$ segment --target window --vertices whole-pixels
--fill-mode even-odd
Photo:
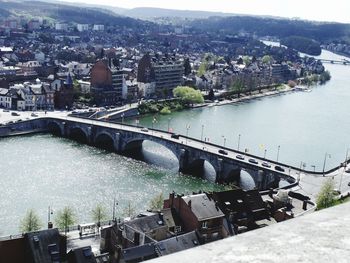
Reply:
[[[202,228],[204,229],[208,228],[207,223],[207,221],[203,221],[202,224]]]

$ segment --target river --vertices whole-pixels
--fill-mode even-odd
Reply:
[[[121,216],[129,201],[137,212],[147,209],[150,199],[161,192],[167,197],[169,192],[189,193],[193,191],[221,189],[221,187],[203,180],[177,174],[178,164],[169,151],[150,142],[145,142],[144,158],[153,164],[148,164],[65,139],[47,135],[36,135],[0,139],[0,235],[17,233],[21,219],[29,208],[35,209],[45,227],[47,220],[47,206],[53,206],[55,218],[56,211],[67,205],[73,207],[76,213],[77,222],[91,222],[90,210],[99,203],[103,203],[111,216],[112,212],[113,198],[118,199],[117,215]],[[298,166],[302,160],[310,170],[313,164],[318,171],[322,169],[325,153],[330,153],[331,157],[326,159],[326,169],[337,165],[345,159],[345,154],[350,142],[348,134],[350,127],[348,105],[350,94],[349,66],[326,64],[327,69],[332,73],[332,79],[326,85],[314,87],[311,93],[301,92],[291,93],[237,104],[184,111],[165,116],[156,116],[155,128],[167,129],[168,124],[175,132],[186,134],[188,126],[188,135],[200,139],[203,125],[203,136],[213,142],[221,144],[225,142],[228,147],[237,148],[240,133],[240,149],[248,149],[250,153],[263,155],[266,148],[266,157],[276,160],[279,147],[279,161]],[[146,116],[140,119],[140,124],[151,127],[153,116]],[[323,50],[321,57],[337,59],[342,57]],[[212,180],[213,172],[208,164],[206,177]],[[251,188],[251,179],[247,178],[243,182],[243,187]]]

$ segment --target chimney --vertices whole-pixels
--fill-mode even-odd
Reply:
[[[140,233],[135,231],[134,234],[134,244],[135,246],[139,246],[140,244]]]

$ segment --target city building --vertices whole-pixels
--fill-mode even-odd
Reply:
[[[93,27],[93,30],[96,31],[104,31],[104,25],[99,24],[95,24]]]
[[[122,101],[123,85],[125,84],[123,72],[114,66],[111,59],[109,60],[101,60],[95,63],[91,70],[91,92],[96,104],[99,105],[114,105],[119,103]]]
[[[170,56],[166,55],[162,56],[158,54],[152,57],[148,52],[140,60],[138,64],[138,69],[137,80],[139,84],[139,89],[144,97],[150,97],[154,95],[158,97],[165,97],[172,96],[172,90],[178,86],[182,84],[184,69],[183,62],[179,60],[174,56]]]
[[[89,30],[89,25],[87,24],[77,24],[77,26],[76,26],[78,31],[81,32]]]

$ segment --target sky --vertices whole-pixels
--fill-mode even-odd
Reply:
[[[126,8],[143,7],[156,7],[172,9],[193,10],[216,11],[241,14],[264,15],[268,15],[292,18],[298,18],[319,21],[332,21],[350,23],[350,0],[265,0],[174,0],[90,0],[63,0],[61,1],[78,2],[82,2],[88,4],[106,5]]]

